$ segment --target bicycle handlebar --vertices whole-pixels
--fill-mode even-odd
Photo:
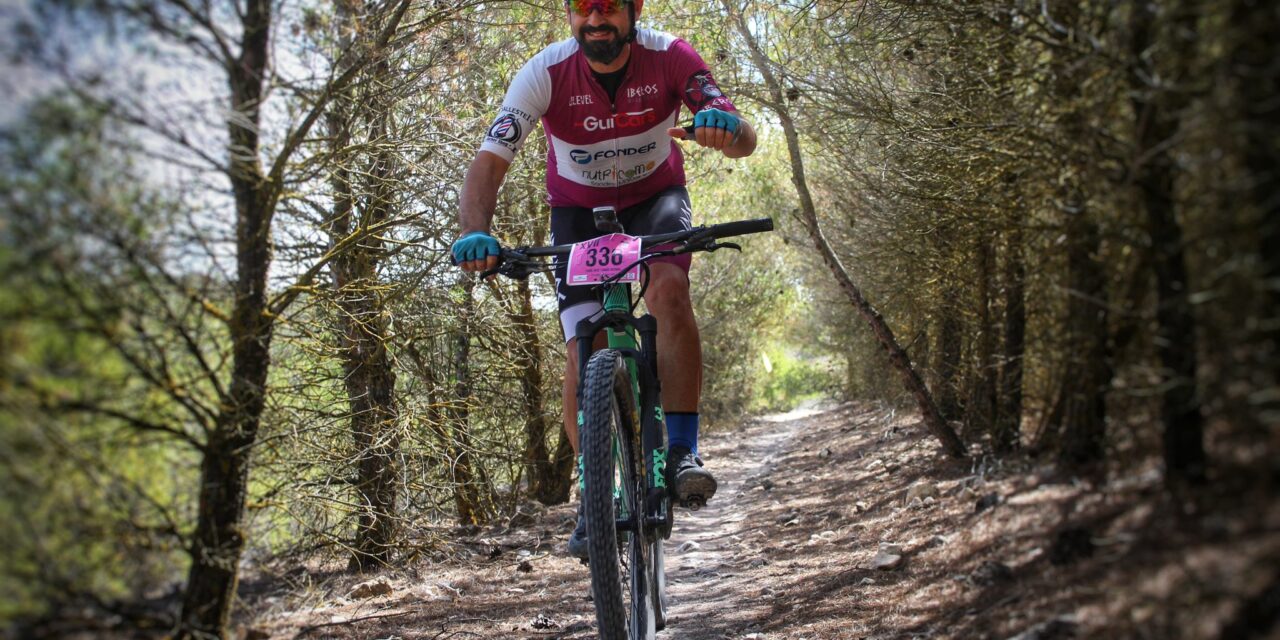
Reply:
[[[773,220],[769,218],[737,221],[713,225],[707,229],[716,231],[710,235],[717,237],[727,237],[772,231],[774,228]]]
[[[642,249],[673,243],[678,245],[672,252],[677,254],[699,251],[713,251],[723,246],[740,248],[735,245],[716,245],[715,239],[772,231],[775,227],[771,218],[760,218],[696,227],[686,230],[640,237]],[[570,255],[573,244],[536,247],[502,248],[499,257],[499,266],[480,274],[481,279],[496,273],[521,280],[545,265],[532,259]]]

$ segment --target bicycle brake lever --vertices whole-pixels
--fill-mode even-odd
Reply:
[[[742,250],[740,246],[735,243],[718,243],[713,239],[712,239],[691,247],[691,251],[696,250],[700,250],[709,252],[713,252],[725,248],[735,249],[741,252]]]
[[[522,262],[520,263],[513,263],[509,271],[504,274],[514,279],[525,280],[533,274],[544,270],[546,266],[535,263],[528,263]]]
[[[679,242],[671,251],[673,255],[677,255],[702,250],[706,247],[708,242],[714,243],[714,239],[709,238],[705,234],[705,230],[691,236],[683,241]]]

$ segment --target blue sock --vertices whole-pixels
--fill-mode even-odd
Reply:
[[[669,450],[678,447],[683,447],[697,453],[697,446],[699,427],[699,413],[665,413]]]

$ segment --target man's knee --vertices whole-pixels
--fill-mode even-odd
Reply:
[[[692,313],[688,275],[681,268],[668,264],[657,264],[652,266],[650,283],[645,295],[646,304],[655,315],[686,315]]]

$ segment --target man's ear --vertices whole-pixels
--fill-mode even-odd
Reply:
[[[635,12],[637,19],[641,15],[643,4],[643,0],[632,0],[635,8]]]

